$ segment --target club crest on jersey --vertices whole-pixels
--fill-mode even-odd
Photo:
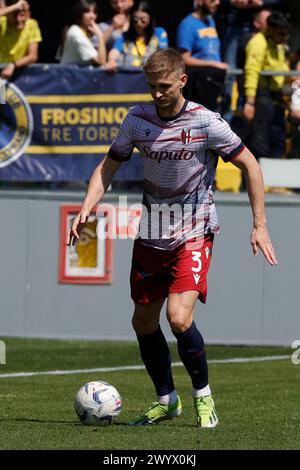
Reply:
[[[185,146],[191,143],[192,142],[191,129],[185,128],[183,128],[181,134],[181,140]]]

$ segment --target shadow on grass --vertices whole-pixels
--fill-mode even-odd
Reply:
[[[130,425],[129,426],[127,422],[117,422],[112,424],[115,426],[125,426],[131,429],[143,428],[152,429],[163,428],[167,426],[168,426],[168,428],[172,427],[173,428],[178,428],[178,427],[182,428],[191,429],[198,428],[198,426],[194,424],[184,424],[181,422],[177,425],[173,423],[170,427],[170,423],[165,422],[163,423],[144,425]]]
[[[84,425],[78,421],[54,420],[45,419],[25,418],[15,418],[9,419],[0,418],[0,423],[11,423],[15,422],[18,423],[22,423],[53,424],[60,424],[70,426],[89,428],[100,429],[107,426]],[[129,426],[127,422],[114,422],[111,424],[115,427],[125,427],[137,429],[138,428],[146,428],[157,429],[159,425],[145,425],[139,426],[137,425],[133,426]],[[191,429],[199,427],[194,424],[188,425],[190,424],[184,424],[180,423],[179,426],[181,428],[189,428]],[[160,423],[159,427],[164,427],[164,424],[168,424],[166,423],[162,424]],[[171,427],[177,427],[176,425]]]
[[[5,422],[23,422],[34,423],[61,424],[73,426],[81,426],[83,425],[79,422],[74,421],[58,420],[48,420],[29,418],[20,418],[8,419],[0,418],[0,422],[4,423]]]

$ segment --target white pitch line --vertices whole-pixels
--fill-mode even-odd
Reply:
[[[134,365],[130,366],[111,367],[99,368],[84,369],[70,370],[58,370],[52,371],[30,372],[20,372],[14,373],[0,374],[0,379],[7,378],[30,377],[34,376],[47,375],[67,375],[88,373],[99,372],[112,372],[128,370],[140,370],[144,369],[144,365]],[[215,364],[238,363],[246,363],[268,361],[276,361],[281,360],[288,359],[292,356],[286,355],[277,355],[272,356],[251,357],[247,358],[238,358],[220,359],[208,360],[208,364]],[[182,362],[174,362],[171,367],[183,366]]]

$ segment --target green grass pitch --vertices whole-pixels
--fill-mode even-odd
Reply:
[[[232,449],[300,449],[300,365],[293,365],[290,358],[285,360],[242,363],[210,364],[209,368],[211,385],[220,423],[214,430],[197,428],[191,397],[191,387],[189,378],[183,367],[173,367],[174,379],[183,403],[183,414],[179,418],[153,426],[141,427],[127,427],[126,422],[144,411],[155,399],[153,388],[145,370],[87,373],[57,376],[46,375],[14,378],[0,378],[0,449],[95,449],[114,450],[118,449],[173,450]],[[9,338],[3,338],[7,346],[6,365],[0,365],[0,375],[12,372],[80,369],[141,364],[137,344],[128,342],[65,341]],[[92,427],[81,425],[73,410],[74,397],[80,386],[90,380],[105,380],[116,386],[123,398],[123,410],[113,425],[106,427]],[[287,348],[233,346],[207,346],[208,359],[216,359],[278,355],[291,355],[294,350]],[[173,360],[178,361],[176,346],[171,344]]]

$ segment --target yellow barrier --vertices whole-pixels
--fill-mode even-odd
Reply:
[[[220,157],[218,163],[216,174],[216,186],[217,190],[222,191],[231,191],[236,193],[239,192],[242,181],[242,173],[240,169],[236,167],[231,163],[224,163]]]

